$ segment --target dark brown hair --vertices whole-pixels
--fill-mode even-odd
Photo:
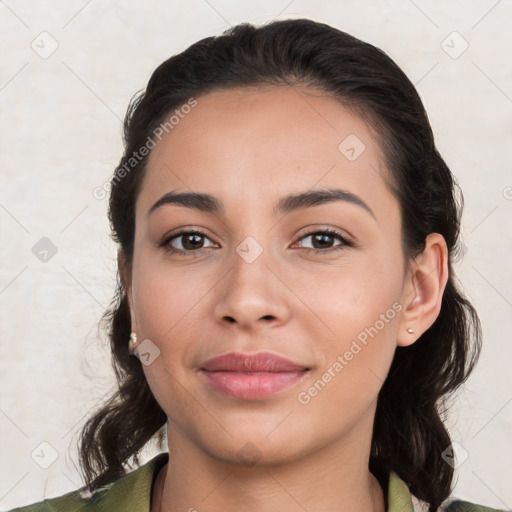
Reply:
[[[461,292],[452,271],[453,259],[457,256],[462,196],[450,171],[435,146],[432,130],[417,91],[401,69],[381,50],[333,27],[306,19],[276,21],[259,27],[246,23],[230,28],[221,36],[205,38],[164,62],[154,71],[145,90],[132,100],[124,122],[125,151],[112,179],[109,215],[114,239],[119,243],[129,266],[133,255],[136,198],[140,189],[148,156],[128,168],[127,164],[170,113],[191,99],[221,88],[267,85],[304,85],[322,91],[373,122],[380,134],[379,140],[391,178],[393,191],[401,207],[403,251],[408,261],[424,249],[426,236],[436,231],[444,237],[450,254],[449,279],[444,292],[440,314],[432,326],[412,345],[396,349],[390,370],[379,394],[371,447],[370,470],[395,471],[408,485],[412,493],[429,503],[433,511],[450,495],[454,470],[441,456],[452,441],[443,423],[447,409],[447,399],[466,380],[477,361],[481,344],[481,330],[477,314]],[[138,452],[155,437],[162,443],[167,418],[149,388],[139,360],[127,353],[131,325],[127,299],[119,278],[115,299],[104,317],[108,321],[113,363],[119,390],[84,424],[80,440],[80,460],[87,487],[92,490],[125,474],[125,465],[132,456],[138,465]]]

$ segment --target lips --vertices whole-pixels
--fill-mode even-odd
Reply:
[[[225,396],[246,400],[262,400],[280,392],[303,380],[310,368],[282,357],[266,352],[261,352],[251,355],[236,353],[230,353],[208,360],[201,369],[206,382],[211,388]]]
[[[206,371],[220,371],[250,373],[259,372],[271,373],[280,372],[294,372],[308,370],[306,366],[299,364],[280,356],[267,352],[260,352],[255,354],[230,353],[213,358],[204,363],[202,369]]]

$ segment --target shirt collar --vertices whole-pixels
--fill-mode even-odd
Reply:
[[[395,472],[391,471],[389,475],[388,486],[388,495],[387,508],[388,512],[421,512],[428,509],[423,502],[411,494],[406,484]]]

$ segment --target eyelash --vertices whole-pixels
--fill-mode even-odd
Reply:
[[[301,240],[310,236],[320,234],[328,234],[341,240],[342,244],[334,247],[325,249],[301,248],[308,254],[312,252],[316,254],[323,253],[329,253],[342,250],[348,247],[352,247],[355,245],[338,231],[333,229],[326,228],[306,233],[298,239]],[[163,239],[158,245],[170,253],[182,256],[194,256],[199,252],[207,248],[202,248],[195,250],[183,250],[173,248],[170,244],[171,241],[184,235],[197,235],[208,238],[208,235],[203,231],[195,229],[184,230]]]

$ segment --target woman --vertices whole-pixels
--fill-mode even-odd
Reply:
[[[443,422],[445,399],[467,379],[477,360],[481,342],[478,316],[457,286],[451,263],[458,248],[460,212],[452,175],[436,149],[429,121],[414,86],[384,52],[328,25],[303,19],[279,21],[257,28],[246,23],[232,28],[221,36],[203,39],[157,67],[145,91],[132,102],[125,119],[125,152],[112,179],[109,216],[118,247],[119,283],[115,301],[107,315],[119,392],[83,426],[80,449],[85,488],[17,510],[103,510],[167,512],[268,511],[485,511],[491,508],[449,498],[454,475],[453,446]],[[129,474],[125,466],[155,436],[161,444],[166,434],[169,449]]]

